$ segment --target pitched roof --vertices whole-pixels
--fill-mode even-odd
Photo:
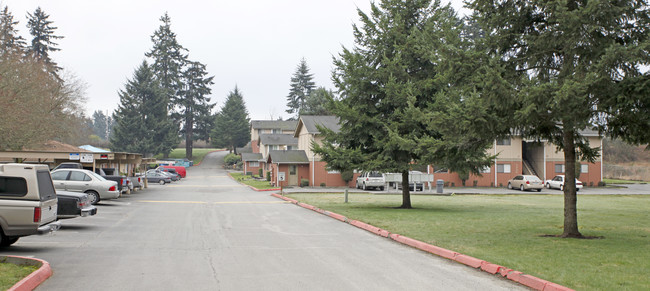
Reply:
[[[263,159],[262,154],[260,153],[242,153],[242,161],[259,161]]]
[[[308,164],[309,162],[308,158],[304,150],[271,150],[267,158],[267,163],[282,164]]]
[[[293,136],[293,134],[260,134],[260,144],[269,145],[298,145],[298,139]]]
[[[290,130],[294,130],[296,127],[298,121],[293,120],[289,121],[269,120],[252,120],[251,123],[251,127],[254,129],[273,129]]]
[[[300,131],[303,126],[309,134],[319,134],[320,132],[317,127],[317,125],[323,127],[330,129],[336,132],[340,132],[339,118],[335,116],[311,115],[305,115],[301,116],[297,127],[295,133],[295,137]]]

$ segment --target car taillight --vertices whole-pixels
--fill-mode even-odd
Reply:
[[[529,185],[531,183],[529,181],[525,181],[527,182],[525,183]]]
[[[37,223],[40,222],[42,213],[42,211],[40,207],[35,207],[34,209],[34,213],[33,222]]]
[[[116,191],[116,186],[114,185],[110,187],[109,190],[110,191]]]
[[[582,185],[582,183],[581,182],[577,182],[576,185]]]
[[[79,208],[83,208],[85,205],[85,203],[81,201],[77,201],[77,207]]]

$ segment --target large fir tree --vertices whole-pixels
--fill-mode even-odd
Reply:
[[[49,15],[44,12],[39,6],[33,13],[28,13],[28,20],[27,25],[30,35],[32,36],[31,45],[28,49],[28,52],[37,59],[45,63],[49,72],[54,75],[57,79],[61,80],[58,73],[61,69],[51,58],[50,53],[61,50],[55,46],[57,46],[56,40],[64,38],[61,36],[54,35],[57,28],[58,27],[52,26],[53,21],[49,20]]]
[[[188,62],[182,76],[183,86],[181,90],[181,99],[179,100],[180,112],[183,118],[183,129],[186,139],[186,159],[192,159],[192,155],[193,141],[198,138],[195,129],[199,129],[199,133],[206,127],[203,123],[211,117],[211,111],[215,104],[210,104],[210,98],[208,96],[211,92],[210,85],[213,84],[213,76],[207,76],[206,66],[198,62]]]
[[[298,65],[294,74],[291,79],[290,86],[290,91],[287,97],[287,108],[286,112],[290,114],[295,114],[296,117],[301,114],[305,106],[307,98],[311,93],[315,86],[313,79],[313,74],[311,74],[305,59],[303,57]]]
[[[22,53],[25,48],[26,44],[24,39],[18,33],[16,26],[18,25],[18,21],[14,21],[14,18],[11,12],[9,11],[8,6],[5,6],[0,13],[0,56],[5,56],[6,54],[17,53]]]
[[[327,107],[328,103],[334,99],[334,93],[330,90],[323,87],[318,87],[311,92],[307,97],[305,101],[305,105],[301,115],[331,115]]]
[[[162,23],[151,37],[154,46],[150,52],[146,53],[146,56],[152,59],[152,68],[160,84],[164,90],[165,98],[165,103],[169,117],[173,120],[176,126],[165,133],[166,137],[163,142],[163,152],[166,157],[172,149],[177,146],[180,141],[179,129],[182,117],[177,111],[181,97],[181,91],[183,86],[182,79],[182,70],[187,61],[186,49],[179,44],[176,38],[176,34],[171,30],[171,20],[166,12],[160,19]]]
[[[145,157],[165,152],[164,142],[167,137],[166,133],[175,126],[167,116],[167,110],[165,102],[165,93],[147,62],[144,62],[137,68],[132,79],[127,81],[125,88],[119,92],[120,100],[117,110],[113,113],[114,127],[110,138],[112,151],[142,153]]]
[[[215,147],[226,147],[236,153],[236,148],[246,145],[250,140],[250,119],[241,93],[236,86],[229,94],[221,110],[216,114],[214,126],[212,133],[212,142]]]
[[[623,0],[619,1],[596,0],[542,1],[509,1],[475,0],[469,4],[475,11],[475,18],[485,31],[489,32],[484,39],[485,50],[493,59],[493,67],[502,69],[498,74],[503,80],[484,87],[482,91],[488,94],[501,95],[497,102],[501,107],[511,110],[512,124],[523,136],[548,140],[564,151],[566,183],[564,190],[564,226],[563,237],[581,237],[577,221],[577,199],[575,183],[576,163],[578,159],[593,161],[598,154],[598,149],[593,147],[582,134],[582,130],[595,128],[634,143],[648,144],[650,140],[650,76],[646,67],[650,62],[650,26],[648,1]]]
[[[479,102],[471,95],[464,95],[463,82],[466,77],[463,49],[468,48],[462,43],[460,21],[449,6],[442,7],[438,1],[412,1],[384,0],[371,5],[370,16],[359,10],[361,26],[354,25],[355,47],[351,50],[346,48],[334,62],[335,68],[333,78],[341,96],[332,105],[331,111],[340,118],[340,133],[335,133],[321,128],[327,139],[322,147],[314,144],[314,150],[331,166],[339,170],[375,170],[401,173],[403,186],[401,208],[411,208],[408,175],[413,163],[433,163],[458,169],[462,167],[476,173],[490,161],[486,151],[492,140],[488,135],[483,136],[478,129],[483,124],[485,112],[480,110]],[[463,113],[472,113],[473,122]],[[458,120],[450,120],[450,115]]]

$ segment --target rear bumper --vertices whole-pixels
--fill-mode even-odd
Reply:
[[[42,235],[57,231],[61,227],[61,223],[59,221],[55,221],[48,224],[38,227],[37,232],[37,234]]]
[[[96,214],[97,212],[97,208],[93,206],[91,206],[86,208],[85,208],[81,210],[81,212],[80,216],[83,217],[92,216]]]

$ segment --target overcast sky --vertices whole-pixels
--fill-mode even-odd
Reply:
[[[369,12],[370,0],[245,0],[241,1],[207,0],[162,0],[120,0],[106,1],[70,0],[0,0],[2,7],[7,6],[19,23],[18,28],[23,37],[30,40],[26,25],[26,14],[40,6],[57,28],[56,34],[65,37],[57,42],[61,51],[51,54],[55,62],[87,84],[85,111],[89,117],[96,110],[112,113],[119,102],[118,92],[132,76],[135,69],[145,58],[144,54],[152,49],[151,35],[161,25],[160,18],[167,11],[171,19],[172,31],[176,33],[178,42],[189,51],[189,59],[206,64],[210,75],[215,76],[211,97],[219,109],[223,104],[228,93],[237,85],[243,94],[251,119],[288,118],[286,103],[290,80],[301,58],[305,58],[317,85],[335,89],[331,81],[332,57],[338,55],[342,46],[349,47],[353,45],[352,24],[358,21],[357,8]],[[453,0],[452,4],[458,11],[462,6],[461,0]]]

